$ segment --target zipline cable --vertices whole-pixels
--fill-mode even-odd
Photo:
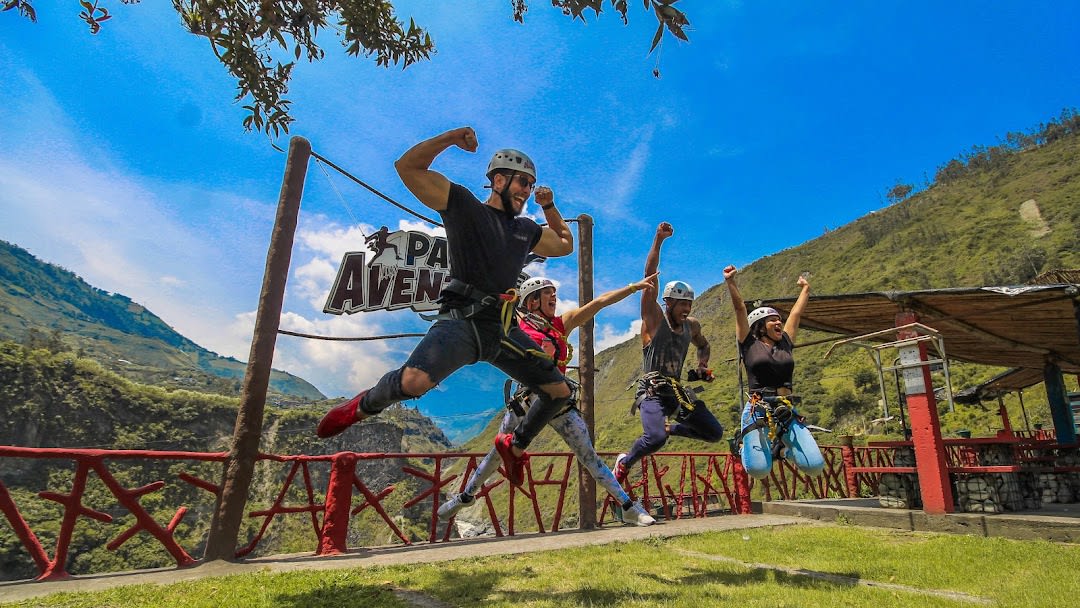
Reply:
[[[391,198],[351,174],[316,152],[312,150],[311,155],[318,160],[330,166],[354,182],[372,193],[402,210],[424,221],[439,227],[443,227],[442,223],[422,215],[397,202]]]
[[[304,338],[331,341],[367,341],[414,337],[423,337],[427,334],[421,333],[414,333],[392,334],[379,336],[359,337],[344,337],[324,336],[295,332],[287,330],[279,329],[277,333],[281,334]]]

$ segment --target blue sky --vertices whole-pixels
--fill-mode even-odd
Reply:
[[[472,125],[481,145],[476,155],[450,149],[433,167],[481,195],[485,162],[498,147],[518,147],[532,155],[565,216],[587,213],[594,217],[597,294],[638,278],[656,223],[670,220],[676,236],[665,245],[661,281],[684,279],[701,291],[721,281],[725,263],[743,264],[809,240],[883,206],[883,193],[898,180],[919,185],[941,165],[977,144],[995,144],[1006,132],[1033,127],[1080,103],[1075,59],[1080,55],[1080,4],[1068,2],[798,2],[682,1],[692,25],[689,45],[667,37],[659,55],[646,56],[656,20],[633,1],[626,27],[611,10],[585,24],[567,19],[543,0],[533,0],[523,26],[511,21],[509,2],[464,0],[457,2],[398,1],[398,13],[429,29],[439,50],[430,61],[401,70],[346,56],[330,31],[321,39],[328,56],[321,63],[297,65],[291,87],[295,134],[308,138],[316,151],[402,203],[423,210],[398,181],[391,163],[412,144],[450,128]],[[204,40],[185,33],[167,2],[106,3],[115,17],[94,37],[77,17],[78,2],[38,2],[37,25],[11,12],[0,14],[0,144],[0,238],[148,307],[178,331],[213,351],[246,360],[285,157],[262,134],[243,132],[234,83]],[[407,311],[334,317],[320,312],[343,252],[363,249],[363,236],[380,225],[421,229],[421,225],[343,178],[310,165],[282,328],[345,337],[423,331],[426,324]],[[360,344],[316,342],[280,337],[274,365],[305,377],[328,395],[352,395],[404,361],[415,340]],[[503,378],[482,364],[462,371],[415,404],[446,427],[462,427],[494,414]],[[600,313],[597,331],[602,346],[632,337],[639,303],[634,297]],[[540,271],[561,283],[560,299],[577,301],[574,257],[551,261]]]

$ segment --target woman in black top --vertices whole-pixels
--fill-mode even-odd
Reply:
[[[809,282],[801,275],[798,280],[801,291],[785,322],[777,310],[769,307],[758,308],[748,314],[735,280],[737,269],[730,265],[724,269],[724,276],[735,312],[737,340],[741,359],[748,376],[749,400],[744,407],[741,419],[743,433],[740,454],[744,468],[754,478],[764,478],[770,473],[773,459],[773,441],[780,440],[779,455],[791,459],[804,473],[815,475],[823,471],[824,461],[815,440],[794,410],[789,398],[792,394],[792,379],[794,368],[793,349],[801,318],[809,297]],[[776,401],[770,404],[764,403],[767,399]]]

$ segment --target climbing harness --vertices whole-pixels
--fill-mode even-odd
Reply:
[[[508,410],[520,417],[524,417],[531,405],[535,393],[526,386],[519,384],[516,391],[512,390],[513,380],[506,379],[503,390],[504,402]],[[566,378],[566,382],[570,389],[570,394],[564,408],[555,414],[553,418],[560,416],[571,410],[577,408],[577,398],[580,384],[570,378]]]
[[[463,306],[446,310],[434,315],[420,314],[422,318],[428,321],[452,319],[461,320],[468,320],[483,311],[492,307],[501,302],[499,314],[501,330],[500,345],[523,358],[534,357],[549,360],[554,359],[539,348],[522,347],[507,337],[514,321],[518,294],[517,290],[512,288],[501,294],[488,294],[461,280],[452,278],[443,288],[438,302],[444,302],[445,294],[450,294],[470,303]]]
[[[773,391],[754,391],[750,397],[750,405],[754,421],[740,430],[733,439],[736,448],[741,445],[743,438],[750,433],[764,428],[768,428],[768,439],[771,445],[774,460],[783,459],[785,452],[784,437],[791,425],[797,422],[813,431],[831,432],[831,430],[814,425],[806,425],[805,417],[797,413],[794,406],[801,403],[801,397],[794,395],[785,395],[767,394]]]
[[[659,398],[665,416],[670,417],[674,415],[676,422],[681,422],[688,418],[698,405],[704,406],[704,402],[698,398],[693,388],[682,385],[678,380],[663,375],[659,372],[648,372],[636,381],[639,387],[639,393],[630,408],[631,415],[635,415],[641,404],[647,398]],[[632,388],[633,384],[626,388]]]
[[[556,354],[553,358],[558,366],[563,367],[569,364],[573,357],[573,346],[565,339],[565,335],[557,328],[545,317],[536,313],[524,313],[522,317],[522,321],[548,338],[556,345]],[[557,358],[560,344],[565,347],[565,352],[563,356]]]
[[[502,309],[500,317],[505,321],[507,307],[512,308],[517,299],[516,290],[512,289],[503,294],[488,294],[476,288],[470,284],[452,277],[449,282],[443,287],[437,302],[444,303],[448,294],[468,302],[463,306],[446,310],[434,315],[430,315],[421,313],[421,317],[429,321],[448,319],[468,319],[493,306],[502,301]],[[504,323],[504,335],[509,326]]]

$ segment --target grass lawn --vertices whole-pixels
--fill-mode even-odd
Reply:
[[[126,608],[168,606],[182,608],[229,606],[291,608],[450,606],[517,607],[591,606],[596,607],[654,606],[823,607],[846,606],[983,606],[1034,607],[1071,605],[1080,594],[1080,546],[1045,542],[905,532],[832,524],[750,529],[537,553],[477,558],[414,566],[282,573],[265,573],[205,579],[164,586],[138,585],[94,593],[58,594],[3,606]]]

